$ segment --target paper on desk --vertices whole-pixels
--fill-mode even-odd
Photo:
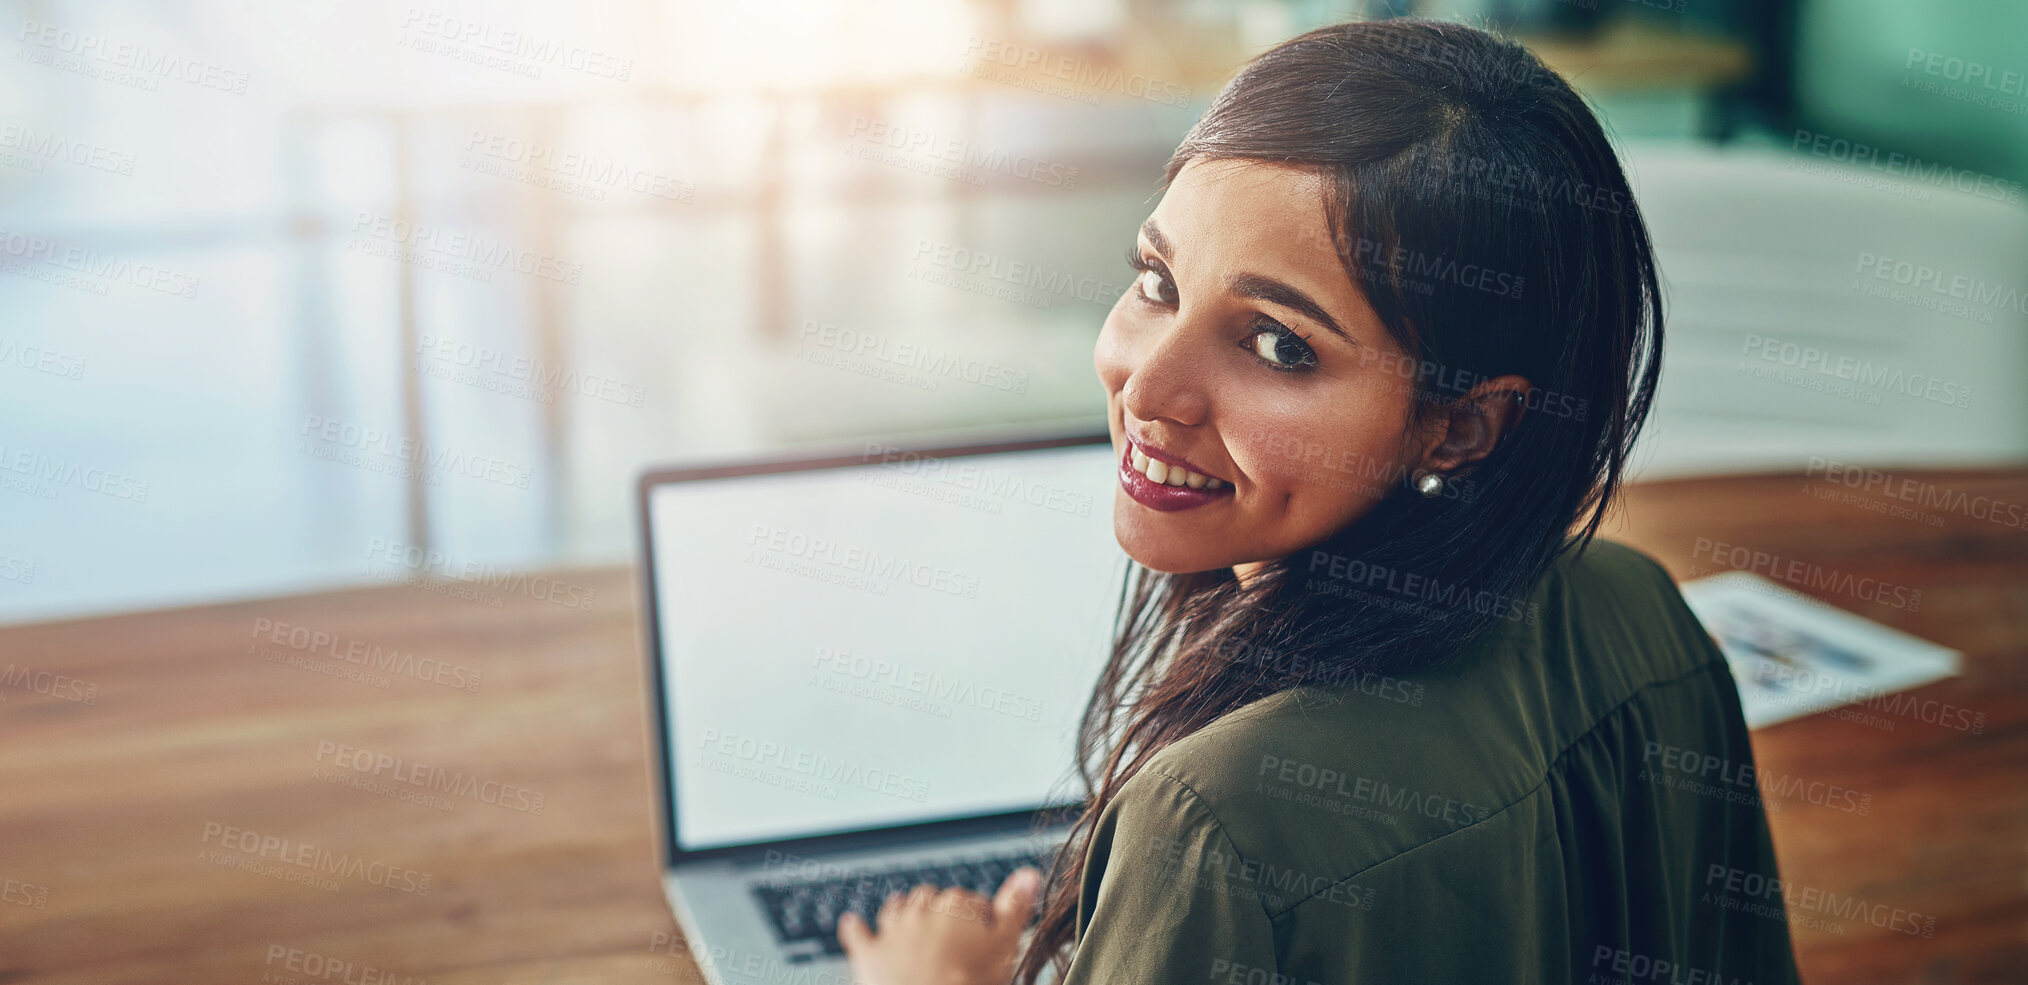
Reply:
[[[1848,704],[1894,706],[1885,696],[1959,673],[1961,654],[1819,601],[1749,572],[1729,572],[1682,583],[1682,595],[1726,655],[1737,683],[1748,728],[1756,728]]]

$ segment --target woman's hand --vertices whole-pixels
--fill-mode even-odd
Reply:
[[[856,985],[1008,985],[1019,956],[1020,943],[1039,892],[1041,873],[1030,865],[1012,872],[991,900],[962,888],[939,890],[924,884],[905,895],[891,894],[879,912],[877,936],[856,913],[846,912],[837,925]]]

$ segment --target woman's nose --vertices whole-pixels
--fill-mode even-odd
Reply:
[[[1122,347],[1120,373],[1122,380],[1119,388],[1123,407],[1133,418],[1144,421],[1166,419],[1181,425],[1198,425],[1206,418],[1209,406],[1211,375],[1211,355],[1208,331],[1179,317],[1159,328],[1147,330]]]

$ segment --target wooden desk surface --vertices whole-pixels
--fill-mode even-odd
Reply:
[[[0,983],[292,982],[659,983],[702,981],[676,937],[652,860],[643,679],[631,581],[625,570],[570,571],[489,604],[406,584],[0,630]],[[1784,878],[1808,890],[1863,899],[1865,912],[1799,912],[1791,921],[1806,975],[1817,983],[2018,981],[2028,967],[2028,533],[1971,517],[1981,496],[2028,508],[2028,471],[1907,475],[1966,498],[1931,509],[1943,524],[1875,511],[1900,501],[1822,499],[1842,488],[1789,476],[1686,481],[1633,487],[1611,534],[1661,558],[1680,579],[1707,572],[1721,543],[1921,590],[1920,605],[1902,608],[1831,594],[1827,601],[1967,652],[1964,675],[1913,692],[1934,708],[1953,706],[1984,716],[1976,732],[1913,710],[1864,722],[1819,715],[1756,732],[1761,770],[1825,782],[1867,797],[1863,815],[1802,790],[1768,797]],[[1928,939],[1884,927],[1894,909],[1935,920]],[[588,610],[541,599],[575,588],[594,593]],[[368,761],[381,768],[378,786],[349,785]],[[378,647],[391,672],[368,671]]]

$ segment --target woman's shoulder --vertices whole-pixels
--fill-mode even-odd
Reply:
[[[1687,603],[1671,574],[1655,559],[1632,545],[1595,537],[1580,551],[1573,549],[1558,557],[1530,596],[1535,605],[1529,643],[1544,654],[1541,670],[1590,685],[1583,693],[1614,705],[1642,688],[1724,663],[1722,654]],[[1496,647],[1512,639],[1494,637],[1484,641]],[[1594,718],[1606,709],[1591,706],[1587,717]]]
[[[1413,679],[1375,675],[1363,688],[1338,695],[1301,687],[1258,700],[1161,749],[1120,791],[1119,810],[1162,815],[1171,825],[1212,829],[1246,867],[1306,875],[1308,881],[1326,884],[1491,817],[1526,786],[1527,766],[1496,738],[1464,739],[1469,714],[1445,704],[1445,692]],[[1429,741],[1446,733],[1452,741]]]
[[[1523,618],[1503,622],[1438,669],[1362,674],[1341,685],[1285,690],[1235,710],[1158,752],[1122,795],[1170,796],[1180,786],[1223,831],[1243,858],[1314,869],[1355,871],[1486,821],[1541,787],[1566,749],[1642,691],[1655,691],[1654,700],[1679,700],[1670,687],[1709,701],[1724,663],[1686,608],[1665,569],[1649,556],[1627,545],[1596,538],[1582,553],[1561,556],[1529,594]]]
[[[1674,592],[1674,579],[1659,561],[1640,549],[1620,541],[1595,536],[1584,541],[1572,540],[1552,563],[1551,570],[1572,580],[1572,587],[1594,589],[1610,586],[1638,586],[1649,589],[1664,588]]]

